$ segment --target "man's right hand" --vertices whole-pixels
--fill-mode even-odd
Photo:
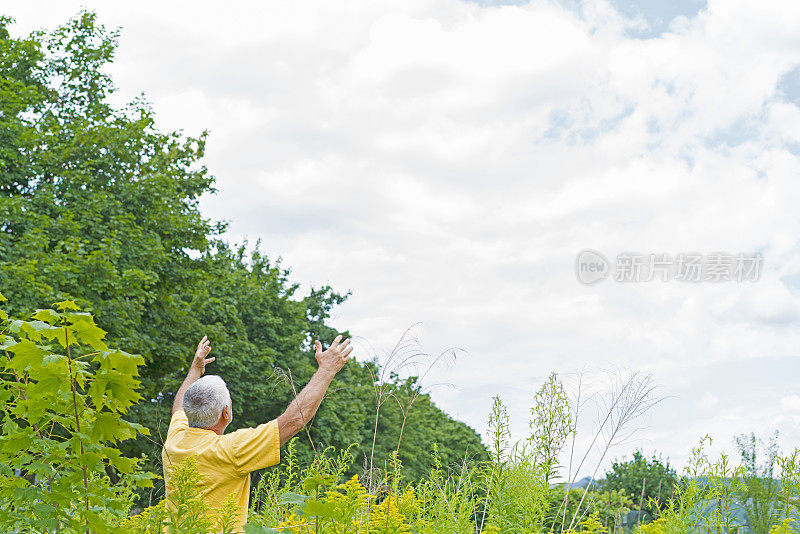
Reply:
[[[315,356],[320,369],[334,375],[340,370],[349,359],[349,356],[353,350],[353,346],[348,346],[351,340],[349,338],[340,344],[342,336],[338,335],[326,351],[322,351],[322,345],[319,340],[315,340],[316,352]]]
[[[198,344],[191,366],[191,370],[196,371],[201,377],[204,373],[206,364],[216,361],[214,357],[208,358],[207,357],[211,349],[210,343],[205,335]]]
[[[341,369],[348,360],[353,348],[348,339],[341,343],[342,336],[338,335],[328,349],[323,351],[321,342],[315,340],[316,352],[315,356],[319,366],[318,371],[313,375],[308,383],[288,406],[285,412],[278,417],[279,440],[282,445],[303,428],[315,415],[335,374]]]

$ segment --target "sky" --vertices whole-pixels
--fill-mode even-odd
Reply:
[[[333,325],[360,337],[358,358],[373,356],[367,345],[388,350],[411,325],[422,349],[434,355],[454,346],[461,349],[454,363],[434,367],[424,380],[436,404],[484,434],[493,394],[507,403],[515,438],[525,438],[533,395],[551,371],[559,373],[573,389],[580,375],[594,392],[603,392],[610,376],[633,372],[652,376],[660,402],[629,426],[635,433],[604,455],[594,446],[587,465],[602,464],[638,449],[662,454],[680,469],[703,434],[714,436],[713,453],[732,449],[734,435],[752,432],[764,437],[779,429],[784,452],[800,444],[800,226],[800,3],[789,0],[630,1],[580,0],[516,2],[445,0],[383,0],[234,2],[133,2],[5,1],[2,10],[15,18],[17,35],[63,23],[83,6],[97,11],[101,23],[123,30],[112,68],[120,104],[142,93],[152,104],[160,127],[193,135],[209,130],[206,164],[217,179],[218,192],[201,200],[205,215],[230,222],[226,238],[235,243],[261,241],[261,249],[290,268],[304,288],[326,284],[353,294],[334,314]],[[615,280],[620,255],[679,254],[761,256],[757,278],[743,281]],[[584,285],[576,274],[576,255],[587,248],[608,259],[608,277]],[[579,420],[578,448],[588,449],[598,421],[592,396]]]

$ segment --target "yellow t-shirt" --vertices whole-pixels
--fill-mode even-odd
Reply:
[[[240,429],[229,434],[219,435],[210,430],[190,427],[184,411],[180,410],[175,412],[172,416],[162,454],[165,482],[168,488],[170,482],[169,467],[191,456],[197,457],[199,470],[203,477],[201,485],[205,500],[212,512],[220,507],[229,496],[233,493],[241,511],[236,525],[237,532],[242,532],[247,519],[250,487],[250,472],[263,468],[278,464],[280,460],[280,445],[277,419],[252,428]]]

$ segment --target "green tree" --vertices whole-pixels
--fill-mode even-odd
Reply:
[[[640,501],[642,502],[642,509],[647,511],[651,516],[656,517],[659,511],[663,509],[671,495],[677,480],[676,472],[670,465],[668,461],[654,455],[649,459],[644,456],[641,451],[635,451],[631,460],[615,461],[607,474],[602,486],[605,491],[619,490],[625,493],[638,508]]]

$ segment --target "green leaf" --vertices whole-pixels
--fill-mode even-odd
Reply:
[[[45,398],[54,393],[71,390],[70,374],[66,357],[52,354],[46,354],[41,360],[40,366],[29,369],[30,377],[35,380],[36,384],[30,384],[30,394],[31,398]]]
[[[244,534],[283,534],[282,530],[278,530],[264,526],[251,524],[249,523],[244,526]]]
[[[40,335],[49,340],[56,340],[62,347],[67,348],[67,341],[69,341],[69,345],[77,345],[78,341],[75,335],[71,331],[71,327],[53,327],[49,329],[41,331]]]
[[[13,345],[9,346],[6,350],[15,354],[13,358],[6,363],[6,368],[21,370],[25,370],[32,367],[42,365],[42,357],[50,352],[28,340],[22,340]]]
[[[278,497],[278,504],[304,504],[307,499],[309,499],[309,496],[304,495],[291,492],[285,492]]]
[[[308,492],[312,492],[316,490],[319,486],[332,483],[331,482],[330,478],[320,474],[319,474],[306,478],[303,482],[303,489]]]
[[[93,361],[100,363],[100,368],[104,370],[115,370],[133,376],[138,376],[138,366],[144,364],[144,359],[139,355],[135,355],[119,350],[107,351],[102,352],[93,358]]]
[[[66,317],[71,323],[70,330],[79,338],[81,342],[88,345],[95,350],[109,350],[103,339],[107,333],[94,323],[94,319],[90,314],[71,314]]]
[[[95,406],[99,408],[105,406],[114,411],[120,412],[125,410],[135,403],[139,401],[141,397],[137,390],[139,383],[133,376],[114,370],[101,370],[97,374],[95,379],[91,384],[88,392]]]
[[[76,304],[74,300],[66,300],[54,304],[57,308],[62,311],[70,310],[77,311],[81,308]]]
[[[39,331],[48,329],[53,328],[49,324],[43,321],[37,320],[27,322],[27,325],[33,329],[31,330]]]
[[[57,324],[61,321],[62,315],[55,311],[51,309],[38,309],[32,316],[33,319],[35,319],[46,322],[51,325]]]
[[[119,414],[108,412],[100,412],[95,414],[95,419],[91,423],[88,432],[89,436],[96,441],[121,441],[136,437],[136,431],[132,426],[121,420]]]
[[[337,507],[336,503],[330,503],[317,499],[309,499],[306,503],[302,513],[305,516],[310,516],[324,518],[331,518],[335,512]]]

